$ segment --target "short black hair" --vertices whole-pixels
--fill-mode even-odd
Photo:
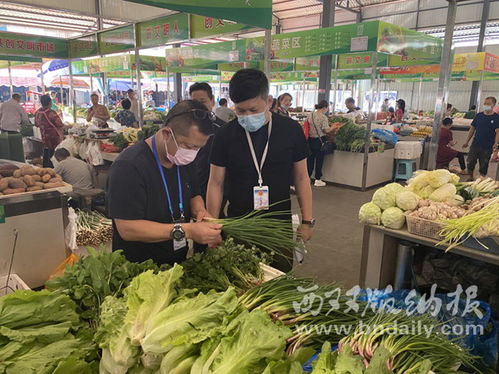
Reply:
[[[262,71],[255,69],[241,69],[234,74],[229,83],[229,95],[231,100],[235,103],[239,103],[251,99],[259,97],[266,100],[269,93],[269,83],[267,77]]]
[[[315,105],[315,109],[321,109],[328,108],[329,106],[328,102],[326,100],[322,100],[317,104]]]
[[[355,99],[352,97],[350,97],[346,99],[345,102],[346,103],[350,103],[355,104]]]
[[[185,100],[174,105],[167,115],[163,126],[167,126],[173,129],[175,133],[178,133],[186,136],[191,126],[197,126],[200,132],[206,135],[212,135],[214,132],[214,128],[213,123],[208,116],[208,112],[205,105],[196,100]],[[206,112],[206,116],[201,116],[194,113],[199,111]]]
[[[54,155],[56,159],[65,159],[68,157],[70,157],[70,155],[69,151],[65,148],[60,148],[55,151]]]
[[[449,109],[453,107],[453,105],[449,103],[447,105],[447,109]]]
[[[470,110],[476,110],[476,105],[471,105]]]
[[[385,98],[384,101],[389,101],[389,99],[387,98]]]
[[[129,89],[128,88],[127,93],[134,93],[134,90],[133,89]]]
[[[289,97],[292,101],[292,95],[288,93],[284,93],[280,95],[277,100],[279,104],[280,103],[281,103],[285,97]]]
[[[16,99],[21,99],[21,96],[19,94],[15,93],[12,95],[12,98],[18,100]]]
[[[401,99],[399,99],[396,101],[400,108],[401,109],[404,111],[405,111],[406,104],[405,100]]]
[[[392,107],[389,107],[388,111],[391,113],[394,113],[395,111],[396,110]]]
[[[95,97],[94,96],[98,97],[99,95],[95,93],[93,93],[89,96],[91,97]]]
[[[228,102],[227,101],[225,98],[223,98],[219,100],[219,105],[222,106],[227,105]]]
[[[52,100],[50,96],[51,95],[46,94],[41,96],[40,97],[40,102],[43,107],[46,107],[51,105],[52,104]]]
[[[448,118],[444,118],[442,123],[444,126],[448,126],[453,124],[453,122],[452,118],[446,117]]]
[[[197,82],[190,86],[189,91],[189,95],[192,96],[192,93],[196,91],[205,91],[207,94],[210,100],[213,99],[213,92],[211,87],[208,83],[204,82]]]
[[[123,99],[121,102],[121,107],[122,105],[123,109],[128,110],[131,108],[131,101],[128,99]]]
[[[497,103],[497,99],[495,97],[491,96],[487,97],[486,96],[485,100],[492,100],[495,106]]]

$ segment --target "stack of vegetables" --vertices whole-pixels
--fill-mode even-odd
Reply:
[[[8,164],[2,166],[0,169],[0,195],[9,195],[27,192],[32,192],[56,188],[65,186],[62,179],[54,170],[50,168],[37,168],[30,165],[24,165],[20,168],[14,165]]]
[[[138,135],[139,129],[135,128],[126,127],[121,129],[111,138],[111,142],[119,149],[123,149],[135,143],[139,140]]]
[[[110,242],[112,238],[112,221],[96,211],[78,210],[76,211],[77,217],[77,236],[76,240],[78,245],[83,246],[96,246]]]
[[[355,124],[351,122],[348,122],[339,129],[336,136],[335,140],[336,144],[338,150],[356,152],[361,152],[364,148],[365,142],[367,134],[367,130],[364,126]]]
[[[144,125],[139,131],[137,135],[139,141],[140,140],[144,140],[152,136],[159,130],[160,126],[156,124],[147,124],[149,125]]]

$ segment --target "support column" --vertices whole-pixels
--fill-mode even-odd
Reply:
[[[8,64],[8,73],[10,92],[10,97],[11,99],[13,94],[14,94],[12,78],[11,67],[11,63],[9,59]]]
[[[319,84],[318,97],[318,101],[325,100],[329,102],[330,93],[331,87],[332,55],[322,56],[320,58]],[[335,5],[336,1],[332,0],[323,0],[322,24],[322,28],[333,27],[335,22]]]
[[[435,113],[433,125],[432,136],[429,148],[428,161],[428,170],[434,170],[436,167],[436,156],[438,148],[438,144],[439,132],[446,108],[445,100],[448,94],[449,83],[452,70],[453,56],[452,43],[456,16],[457,4],[457,0],[448,0],[448,8],[446,25],[444,42],[440,67],[440,73],[435,108]]]
[[[364,155],[363,161],[362,184],[362,191],[365,191],[367,186],[368,162],[369,151],[371,143],[371,137],[372,121],[371,116],[373,111],[374,95],[376,94],[377,86],[376,82],[377,78],[377,67],[378,57],[377,52],[372,52],[372,72],[370,88],[369,97],[368,113],[367,122],[367,131],[365,140]]]
[[[76,117],[76,100],[75,95],[73,78],[72,65],[72,60],[70,59],[69,58],[68,62],[70,81],[70,104],[72,108],[73,122],[74,123],[76,123],[77,118]]]
[[[264,72],[266,75],[269,82],[271,81],[270,71],[271,49],[271,29],[267,29],[265,30],[264,43]]]
[[[175,103],[180,103],[183,99],[182,77],[181,73],[175,73],[174,72],[173,77],[174,98]],[[176,44],[175,43],[174,48],[176,48],[180,47],[180,44]]]
[[[333,72],[333,88],[332,113],[335,114],[335,111],[337,99],[337,89],[338,83],[337,74],[338,76],[336,69]],[[338,56],[336,56],[336,67],[338,66],[337,64],[338,60]]]
[[[139,128],[143,126],[143,99],[141,83],[140,62],[140,58],[139,49],[135,47],[135,65],[136,69],[135,70],[136,74],[138,102],[139,116],[138,120],[139,124]]]
[[[482,14],[480,26],[479,37],[477,49],[477,52],[484,52],[485,48],[484,47],[485,34],[487,26],[487,22],[489,18],[490,8],[490,0],[484,0],[483,3]],[[472,105],[477,105],[477,110],[480,105],[480,96],[482,84],[482,79],[479,81],[473,81],[471,90],[469,108]]]
[[[44,80],[43,65],[43,61],[40,66],[40,76],[41,84],[42,94],[45,94],[45,87]]]

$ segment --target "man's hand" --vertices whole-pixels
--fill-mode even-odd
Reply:
[[[470,145],[469,144],[467,141],[466,143],[464,143],[462,147],[465,148],[466,148]]]
[[[213,218],[206,209],[203,209],[196,213],[196,217],[195,217],[197,222],[201,222],[206,218]]]
[[[206,244],[210,247],[215,247],[221,243],[222,241],[221,233],[222,225],[213,223],[205,222],[196,222],[183,225],[186,233],[186,237],[193,240],[195,242],[201,244]]]
[[[312,237],[313,233],[313,229],[310,225],[302,224],[300,226],[299,224],[297,231],[298,235],[305,243],[309,241]]]

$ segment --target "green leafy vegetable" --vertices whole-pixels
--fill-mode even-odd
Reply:
[[[348,151],[352,151],[352,147],[355,142],[355,148],[359,148],[359,146],[364,144],[367,134],[367,130],[364,126],[358,125],[351,123],[347,123],[338,130],[335,141],[337,146],[338,150]]]

